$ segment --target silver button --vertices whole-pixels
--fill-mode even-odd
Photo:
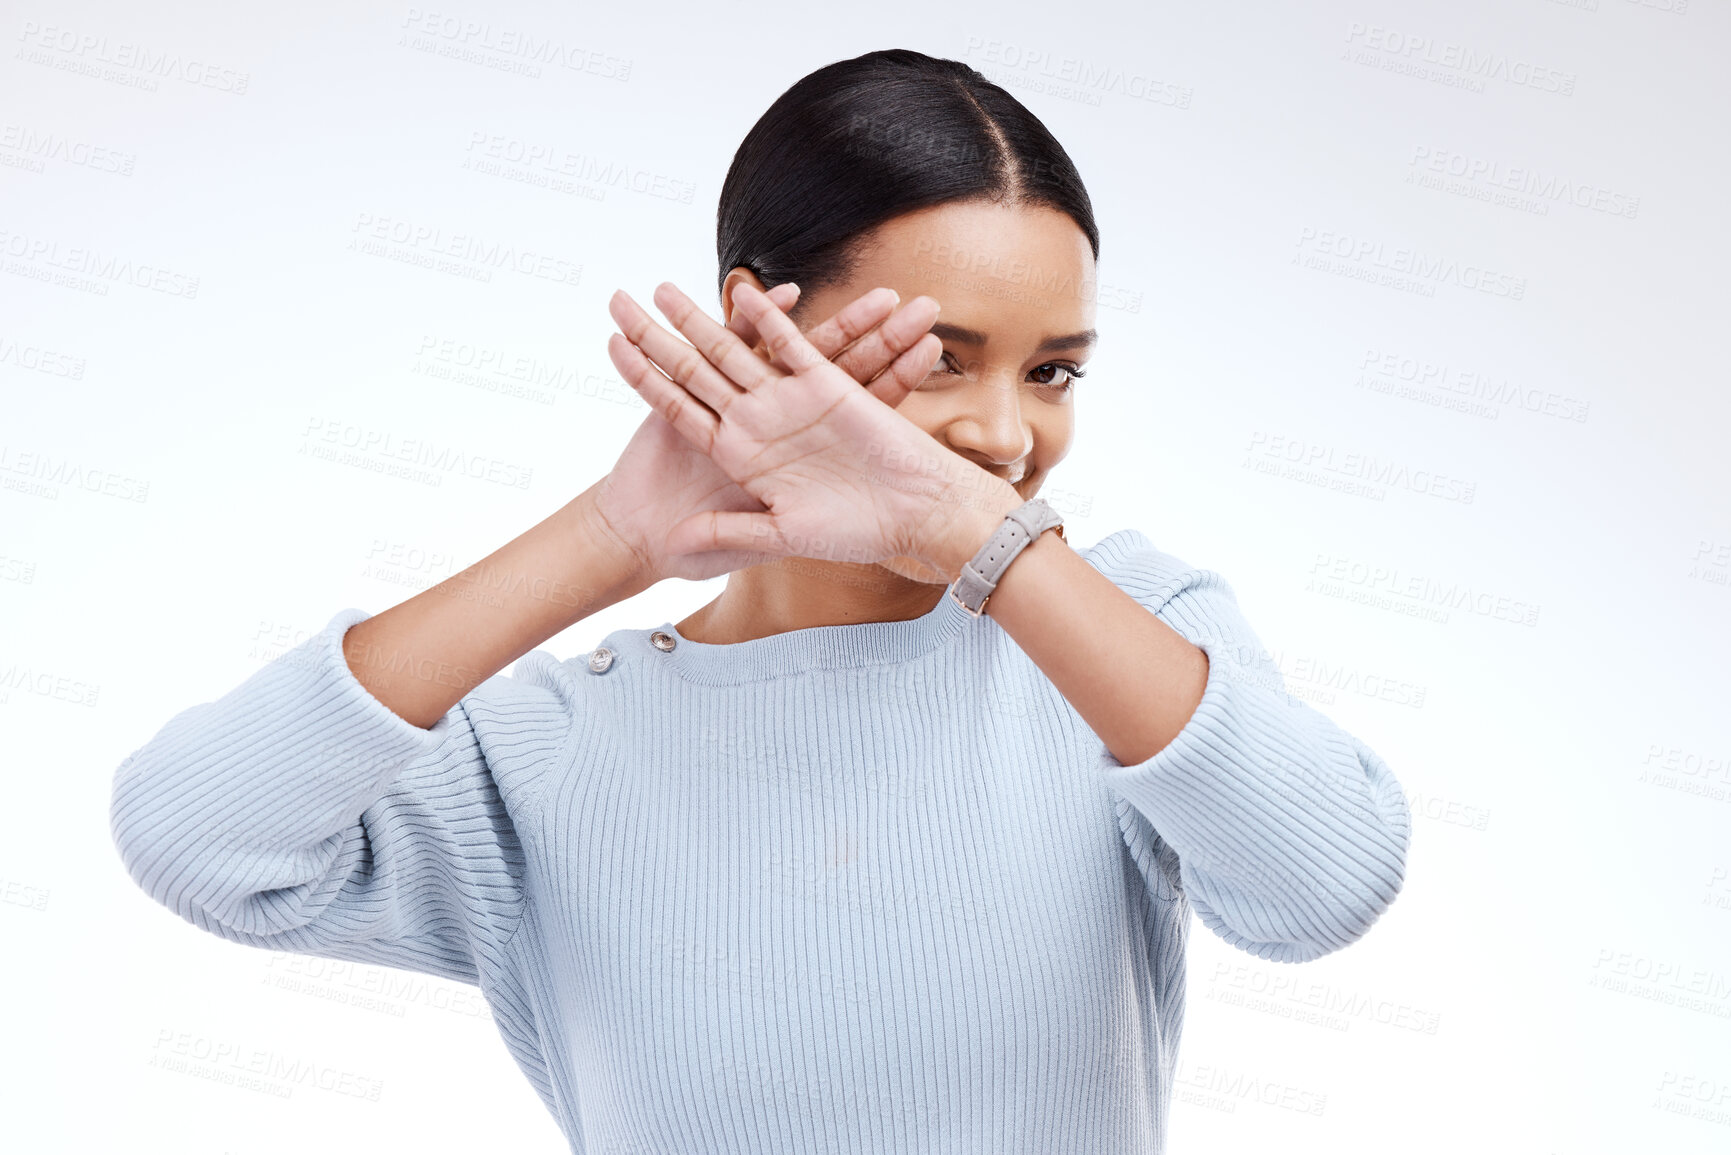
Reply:
[[[592,673],[602,673],[608,670],[612,664],[614,655],[612,651],[605,647],[600,647],[591,652],[588,664]]]
[[[656,631],[650,635],[650,643],[663,652],[669,652],[673,650],[676,644],[676,638],[663,631]]]

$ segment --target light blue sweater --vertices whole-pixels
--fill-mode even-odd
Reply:
[[[1189,911],[1229,943],[1268,961],[1309,961],[1362,937],[1402,886],[1411,819],[1402,789],[1378,755],[1308,704],[1288,695],[1220,575],[1188,566],[1129,529],[1081,552],[1098,570],[1210,655],[1210,671],[1198,712],[1171,744],[1143,763],[1124,767],[994,620],[969,616],[947,594],[920,619],[807,628],[728,646],[682,640],[664,652],[645,629],[617,629],[601,642],[614,658],[604,671],[538,650],[474,689],[428,731],[395,716],[351,675],[340,638],[368,613],[352,609],[220,698],[179,712],[115,771],[111,829],[126,870],[151,897],[203,930],[252,946],[397,967],[479,985],[508,1047],[578,1153],[1162,1152],[1183,1015]]]

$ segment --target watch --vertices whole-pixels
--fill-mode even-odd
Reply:
[[[1055,529],[1063,539],[1063,517],[1042,498],[1037,497],[1008,512],[995,533],[964,567],[949,589],[950,595],[973,616],[978,617],[984,613],[986,603],[1011,561],[1046,529]]]

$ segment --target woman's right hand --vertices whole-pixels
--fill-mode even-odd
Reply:
[[[691,446],[664,418],[651,410],[611,470],[595,488],[594,509],[604,529],[637,558],[644,589],[670,576],[700,581],[776,558],[775,554],[725,550],[672,555],[667,548],[668,531],[691,516],[708,511],[764,512],[767,507],[744,491],[704,453]],[[939,311],[933,298],[922,296],[900,308],[894,291],[879,288],[862,295],[804,335],[818,351],[882,399],[903,396],[925,380],[941,352],[941,342],[928,332]],[[752,323],[736,307],[726,325],[761,356],[786,372],[789,368],[767,354]],[[766,291],[772,302],[785,313],[792,309],[799,287],[785,283]]]

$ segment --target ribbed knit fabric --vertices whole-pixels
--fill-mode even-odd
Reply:
[[[616,655],[606,672],[538,650],[473,690],[428,731],[397,717],[356,681],[341,652],[343,632],[370,614],[352,609],[220,698],[179,712],[115,771],[111,829],[126,870],[151,897],[203,930],[252,946],[409,969],[480,986],[507,1046],[579,1154],[1162,1152],[1183,1015],[1189,911],[1228,942],[1267,961],[1308,961],[1360,938],[1401,889],[1411,821],[1401,786],[1377,754],[1285,689],[1225,582],[1126,529],[1081,552],[1099,571],[1210,655],[1201,706],[1173,743],[1143,763],[1123,766],[993,618],[972,618],[947,595],[919,619],[808,628],[727,646],[683,640],[664,653],[643,629],[617,629],[601,643]]]

